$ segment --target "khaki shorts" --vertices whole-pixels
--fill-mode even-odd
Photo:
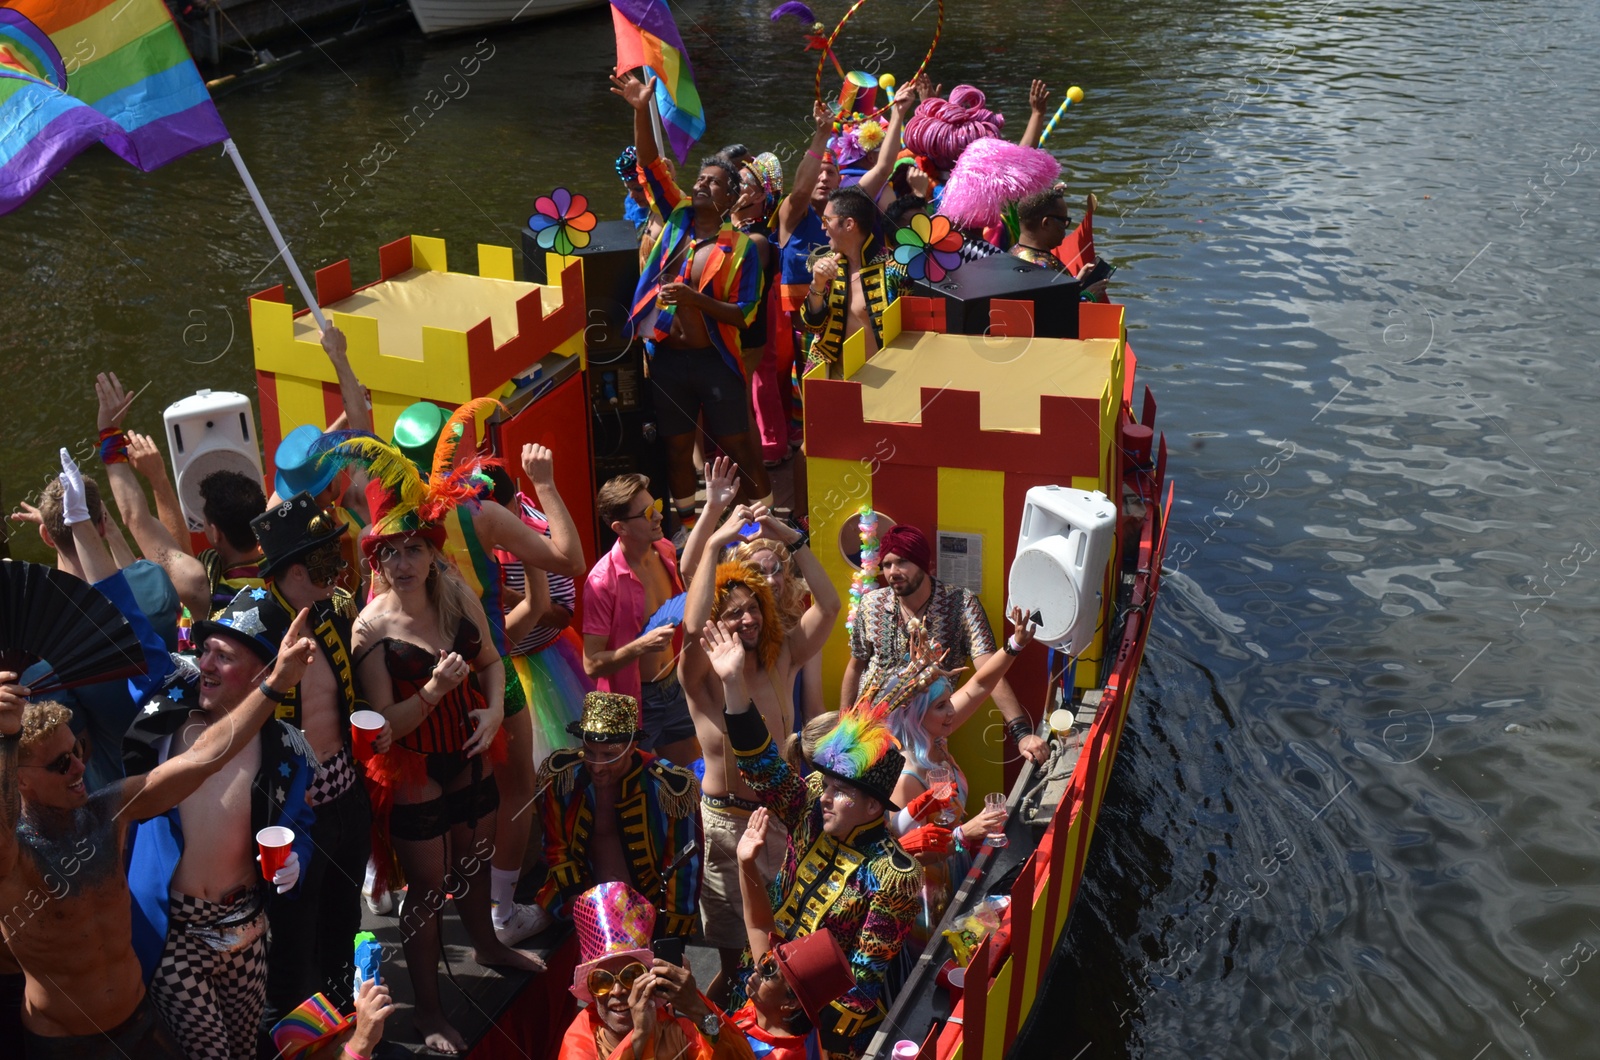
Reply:
[[[748,944],[736,847],[746,828],[751,811],[735,808],[721,809],[703,803],[700,810],[706,846],[699,902],[703,935],[707,944],[722,949],[744,950]],[[789,845],[788,832],[775,815],[771,820],[763,855],[758,864],[764,879],[773,880],[782,867]]]

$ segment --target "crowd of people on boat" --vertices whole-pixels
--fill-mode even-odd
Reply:
[[[338,328],[321,333],[345,409],[337,422],[292,430],[272,454],[273,481],[217,470],[200,483],[205,548],[197,551],[158,443],[128,428],[134,398],[111,372],[96,378],[98,462],[111,496],[63,448],[61,475],[13,518],[34,524],[58,571],[103,592],[138,635],[143,674],[34,695],[47,666],[0,674],[0,1034],[31,1058],[371,1057],[394,1005],[385,976],[373,974],[361,917],[396,915],[418,1038],[439,1054],[468,1048],[440,998],[444,921],[451,906],[480,966],[530,975],[546,968],[530,942],[569,922],[581,951],[569,990],[582,1004],[561,1045],[561,1058],[861,1055],[976,850],[1006,824],[1004,807],[974,796],[947,740],[992,697],[1018,754],[1041,761],[1050,753],[1004,678],[1032,631],[1018,611],[1000,638],[973,592],[938,580],[926,528],[895,524],[881,533],[882,586],[855,605],[842,688],[823,688],[819,658],[844,605],[811,548],[805,518],[775,511],[769,470],[797,448],[795,374],[821,363],[836,371],[845,335],[864,330],[871,354],[901,279],[884,232],[936,206],[966,229],[965,255],[1003,252],[1055,271],[1069,219],[1054,167],[1014,206],[1014,236],[996,210],[962,212],[986,171],[962,168],[972,146],[1034,152],[1049,96],[1037,82],[1022,146],[998,140],[1002,120],[969,85],[941,98],[923,77],[849,117],[818,105],[813,138],[785,188],[779,159],[733,146],[705,160],[687,191],[655,146],[647,81],[623,74],[612,88],[634,111],[634,143],[617,161],[642,238],[634,330],[645,345],[668,468],[664,499],[640,473],[600,484],[595,512],[616,542],[591,565],[555,478],[555,461],[579,457],[534,445],[492,460],[474,446],[474,424],[494,403],[413,404],[381,438]],[[683,955],[689,941],[718,951],[719,971],[701,985]]]

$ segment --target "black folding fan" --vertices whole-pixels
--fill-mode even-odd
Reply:
[[[47,566],[23,561],[0,561],[0,669],[21,673],[43,660],[50,669],[28,684],[34,694],[144,674],[148,669],[142,646],[134,629],[110,599],[86,582]]]

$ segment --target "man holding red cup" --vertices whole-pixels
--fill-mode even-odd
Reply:
[[[149,995],[190,1058],[251,1060],[257,1053],[257,1029],[266,995],[267,884],[280,895],[293,892],[310,857],[314,812],[305,797],[311,773],[304,736],[284,720],[269,720],[255,739],[174,808],[135,826],[130,842],[129,881],[134,900],[134,944],[149,982]],[[195,623],[194,637],[199,653],[187,680],[173,681],[145,709],[127,735],[124,758],[130,774],[151,769],[190,748],[213,726],[233,724],[230,712],[259,689],[263,668],[277,656],[278,646],[259,619],[258,601],[245,589],[212,620]]]

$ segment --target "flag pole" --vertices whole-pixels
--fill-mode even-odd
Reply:
[[[669,149],[665,138],[663,121],[659,109],[656,96],[653,92],[650,97],[650,112],[654,137],[659,157],[666,159],[669,155]]]
[[[224,141],[224,152],[232,161],[271,237],[320,329],[326,331],[329,324],[291,252],[233,140],[229,138]]]

